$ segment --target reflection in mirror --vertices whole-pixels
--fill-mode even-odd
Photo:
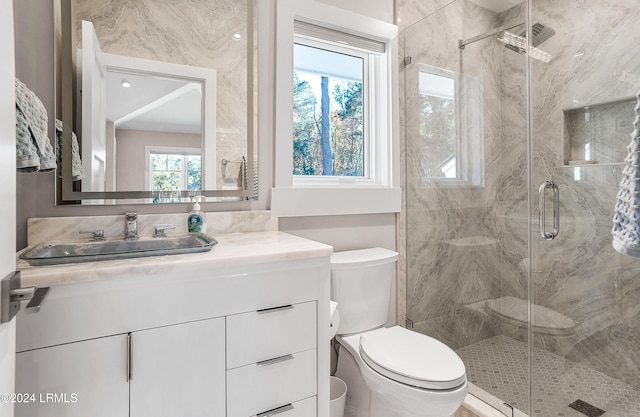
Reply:
[[[210,197],[206,202],[251,197],[254,189],[253,76],[253,0],[182,0],[167,2],[156,0],[62,0],[62,86],[76,86],[61,89],[62,103],[56,114],[63,119],[62,200],[83,200],[83,204],[182,202],[197,193]],[[82,180],[73,182],[66,152],[72,135],[77,135],[81,150]],[[65,83],[65,55],[71,57],[74,79]]]
[[[81,133],[84,177],[81,191],[135,191],[139,190],[165,192],[194,191],[217,188],[215,163],[201,165],[201,156],[207,161],[216,161],[216,98],[216,70],[103,53],[100,51],[91,22],[83,21],[83,47],[79,56],[82,63],[82,102],[80,119],[82,123]],[[169,170],[163,175],[150,169],[152,159],[157,154],[172,155],[173,159],[183,165],[182,171]],[[197,155],[198,175],[187,182],[187,159],[193,164]],[[233,185],[236,189],[242,184],[239,176]]]
[[[441,185],[483,186],[484,182],[484,171],[482,116],[482,99],[479,81],[472,77],[426,65],[421,65],[418,72],[420,115],[420,136],[423,144],[420,169],[422,181],[428,183],[437,182]]]

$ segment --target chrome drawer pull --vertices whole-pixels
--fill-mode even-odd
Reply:
[[[270,410],[257,414],[256,417],[269,417],[277,415],[294,409],[293,405],[292,404],[288,404],[283,406]]]
[[[126,381],[129,382],[133,379],[133,337],[132,333],[128,333],[127,336],[127,377]]]
[[[286,361],[294,359],[293,355],[289,354],[286,355],[270,359],[257,362],[257,366],[262,367],[267,366]]]
[[[285,305],[276,307],[261,309],[257,310],[257,313],[260,314],[270,313],[280,311],[291,309],[293,309],[293,307],[290,303],[289,305]]]

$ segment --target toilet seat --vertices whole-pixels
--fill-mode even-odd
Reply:
[[[363,361],[377,372],[392,380],[405,384],[429,390],[446,390],[458,387],[466,382],[466,374],[464,364],[458,355],[450,348],[443,343],[428,336],[411,331],[398,326],[384,328],[363,334],[360,338],[359,349]]]

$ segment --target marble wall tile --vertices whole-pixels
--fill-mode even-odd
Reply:
[[[431,336],[444,343],[455,350],[494,336],[501,334],[500,321],[481,314],[469,308],[461,308],[450,314],[427,320],[414,322],[413,330]]]
[[[566,340],[538,337],[533,341],[576,361],[637,386],[640,382],[640,375],[632,365],[627,373],[619,369],[637,358],[639,350],[628,345],[628,320],[639,318],[637,293],[629,284],[640,278],[640,261],[617,254],[611,247],[612,216],[620,177],[620,166],[593,166],[578,168],[565,168],[563,136],[565,110],[583,106],[594,106],[632,97],[640,84],[637,75],[640,69],[640,45],[633,41],[637,33],[637,21],[640,15],[636,2],[631,0],[610,1],[575,1],[557,2],[541,0],[534,2],[533,19],[553,28],[558,33],[539,46],[554,56],[548,64],[535,62],[532,68],[532,97],[536,159],[533,172],[535,184],[551,177],[559,185],[561,192],[561,232],[557,239],[549,243],[536,239],[532,242],[534,255],[533,297],[536,302],[572,318],[578,323],[578,337],[570,344]],[[608,133],[607,145],[617,147],[614,143],[617,133],[616,125],[602,130]],[[635,306],[634,312],[623,316],[621,306]]]
[[[103,229],[105,237],[110,238],[124,237],[125,224],[124,215],[120,216],[89,216],[67,217],[35,218],[28,219],[28,242],[29,246],[55,241],[89,239],[88,235],[81,235],[79,231],[96,230]],[[215,234],[228,233],[268,231],[278,230],[278,218],[272,218],[270,211],[253,210],[253,211],[219,212],[205,213],[207,228],[207,233],[215,237]],[[172,214],[138,214],[138,235],[143,236],[153,236],[155,224],[171,224],[176,228],[167,231],[167,235],[187,233],[187,221],[188,213],[176,213]]]
[[[493,217],[492,212],[486,212],[487,216],[477,215],[486,209],[469,210],[455,214],[453,223],[461,223],[466,226],[456,232],[450,233],[445,230],[430,230],[429,225],[409,226],[408,246],[416,251],[408,254],[407,274],[407,311],[410,318],[426,319],[451,313],[467,304],[499,296],[500,290],[500,277],[498,273],[500,240],[490,237],[495,233],[487,224],[487,218]],[[441,216],[440,224],[452,220],[451,213],[441,211],[436,214]],[[426,237],[419,237],[422,232]]]
[[[503,23],[524,20],[524,8],[517,6],[496,16],[482,13],[464,1],[451,2],[405,29],[405,53],[418,62],[478,77],[483,82],[484,92],[485,185],[480,189],[428,186],[420,177],[420,143],[416,108],[417,70],[405,69],[406,200],[406,267],[407,315],[414,320],[414,328],[458,347],[500,332],[523,341],[528,337],[527,328],[496,323],[474,310],[470,294],[478,294],[477,300],[507,296],[528,299],[528,273],[532,272],[532,302],[570,318],[576,322],[575,336],[563,337],[534,333],[534,344],[640,387],[640,373],[637,366],[640,349],[629,341],[638,337],[635,323],[640,317],[640,261],[617,254],[611,247],[610,231],[621,166],[563,167],[566,162],[563,135],[565,127],[564,110],[613,102],[632,97],[640,85],[640,45],[635,41],[640,13],[635,0],[605,1],[571,1],[533,0],[534,18],[558,32],[539,47],[554,56],[550,63],[532,62],[533,177],[531,205],[537,213],[537,184],[552,178],[561,189],[560,236],[551,242],[538,238],[538,219],[529,219],[526,58],[489,39],[469,46],[461,53],[456,47],[457,39],[473,36]],[[444,242],[472,236],[484,236],[500,242],[495,250],[462,250],[450,247]],[[617,123],[602,122],[597,134],[617,133],[626,124],[621,110],[613,113]],[[614,163],[621,148],[608,141],[604,151]],[[464,310],[469,316],[464,325],[459,312]],[[399,16],[408,3],[399,2]],[[469,324],[475,328],[451,330]],[[529,258],[529,232],[533,257]]]
[[[402,30],[416,23],[455,0],[432,0],[428,1],[420,0],[397,0],[397,11],[398,25]]]
[[[633,131],[633,121],[635,117],[634,108],[636,104],[636,98],[623,101],[593,105],[570,110],[563,110],[564,127],[563,136],[565,154],[564,159],[565,163],[578,160],[589,160],[601,163],[619,163],[624,159],[630,139],[629,132]]]
[[[72,0],[75,11],[78,47],[81,47],[81,20],[92,21],[104,52],[186,65],[216,69],[216,122],[217,126],[216,147],[217,159],[240,160],[246,153],[247,120],[246,116],[247,100],[247,46],[246,42],[247,28],[247,0],[223,0],[212,2],[204,0],[178,0],[169,2],[148,0]],[[221,171],[216,169],[218,188],[222,188]],[[238,41],[232,40],[233,33],[241,33],[242,39]]]
[[[414,320],[414,329],[432,335],[457,348],[499,334],[499,323],[477,314],[465,306],[485,299],[500,297],[500,241],[496,227],[494,202],[500,173],[492,168],[500,163],[500,94],[499,62],[496,58],[501,51],[496,43],[484,41],[468,46],[463,52],[458,47],[458,40],[481,34],[498,24],[495,14],[464,0],[450,3],[405,30],[405,54],[412,57],[412,64],[404,68],[405,96],[404,102],[406,149],[406,231],[407,253],[406,280],[407,316]],[[430,152],[420,135],[420,98],[418,93],[419,71],[431,71],[430,67],[463,75],[459,80],[478,84],[480,94],[465,94],[457,104],[468,109],[466,116],[475,110],[483,123],[473,126],[469,132],[479,138],[482,152],[475,152],[472,157],[479,158],[484,169],[481,184],[458,184],[430,181],[423,173],[423,154]]]

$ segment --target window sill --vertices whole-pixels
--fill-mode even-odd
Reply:
[[[273,188],[271,195],[271,209],[273,217],[291,217],[360,214],[393,213],[400,213],[401,201],[401,188],[378,187],[354,188],[355,187],[323,188]]]

